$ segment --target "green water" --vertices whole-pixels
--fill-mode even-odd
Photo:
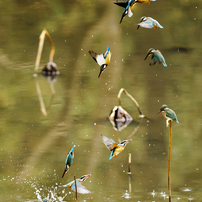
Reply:
[[[0,2],[1,17],[0,22],[0,71],[1,75],[0,86],[0,140],[0,201],[30,201],[37,202],[47,198],[51,201],[75,201],[75,193],[61,186],[73,180],[75,174],[77,178],[85,174],[94,173],[83,185],[94,193],[86,195],[78,194],[78,201],[125,201],[148,202],[168,201],[167,175],[169,130],[166,126],[165,119],[160,115],[156,115],[161,105],[166,104],[175,111],[180,123],[173,123],[171,167],[171,179],[172,201],[201,201],[202,191],[201,155],[202,107],[202,95],[201,91],[202,83],[201,58],[202,2],[194,0],[185,0],[157,1],[150,4],[137,4],[134,9],[132,18],[126,17],[120,25],[119,23],[123,9],[107,0],[64,1],[16,1],[10,0]],[[52,95],[50,83],[39,73],[48,61],[50,50],[50,46],[46,38],[37,79],[33,77],[35,62],[39,41],[39,36],[44,28],[50,33],[56,48],[54,60],[58,67],[60,74],[53,84],[56,95]],[[134,119],[130,125],[121,131],[115,131],[107,117],[113,107],[118,104],[117,95],[121,88],[125,88],[138,102],[142,111],[147,116],[141,122],[138,129],[139,114],[135,105],[125,94],[121,95],[122,106]],[[134,140],[128,144],[123,152],[116,158],[109,160],[110,152],[103,143],[100,134],[112,138],[117,142],[128,138],[135,129]],[[99,67],[93,60],[87,51],[92,50],[99,53],[106,52],[107,46],[111,48],[112,56],[111,62],[98,80]],[[149,67],[150,58],[144,60],[148,50],[152,47],[160,50],[164,56],[168,67],[157,64]],[[152,30],[141,28],[137,30],[137,24],[141,16],[150,16],[157,20],[165,28]],[[63,172],[66,155],[75,144],[75,151],[74,163],[65,177],[61,178]],[[132,154],[131,173],[131,193],[129,189],[128,162],[128,153]],[[46,116],[42,113],[40,101],[41,97],[45,105]],[[39,87],[42,98],[38,93]]]

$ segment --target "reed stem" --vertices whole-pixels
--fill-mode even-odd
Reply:
[[[78,202],[77,191],[76,176],[74,174],[75,186],[75,190],[76,202]]]
[[[172,132],[172,121],[168,122],[171,124],[169,124],[170,126],[170,130],[169,145],[169,149],[168,164],[168,188],[169,198],[169,202],[171,202],[171,178],[170,171],[171,157],[171,146]]]

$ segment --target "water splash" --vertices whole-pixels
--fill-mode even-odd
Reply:
[[[68,194],[65,194],[64,190],[57,189],[59,188],[58,183],[55,183],[55,185],[50,187],[44,185],[40,185],[37,181],[28,180],[23,182],[31,186],[30,187],[35,189],[34,194],[35,194],[38,201],[44,201],[42,200],[47,199],[48,202],[53,202],[57,201],[62,202],[67,195]]]

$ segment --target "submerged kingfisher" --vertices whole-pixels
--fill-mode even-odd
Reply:
[[[164,66],[167,67],[167,65],[163,56],[159,50],[156,50],[152,48],[151,47],[148,51],[146,56],[144,60],[146,60],[149,55],[152,55],[151,60],[149,64],[149,65],[153,65],[156,64],[157,61],[160,65],[162,62]]]
[[[141,25],[141,27],[148,28],[154,28],[154,29],[158,27],[160,28],[164,28],[160,25],[160,23],[154,19],[150,17],[146,17],[145,16],[141,17],[139,22],[141,23],[138,23],[138,25],[137,30]]]
[[[168,106],[164,104],[160,107],[160,112],[159,110],[158,114],[162,113],[163,116],[166,120],[166,124],[167,128],[169,125],[169,121],[176,121],[176,123],[180,123],[179,122],[177,118],[176,114],[172,109],[168,108]]]
[[[100,77],[102,73],[106,68],[109,64],[111,60],[111,58],[112,52],[111,54],[110,49],[108,45],[107,52],[106,50],[105,54],[101,53],[103,54],[98,54],[91,50],[89,52],[90,54],[93,58],[100,66],[100,72],[98,76],[98,78]]]
[[[103,142],[105,145],[111,152],[109,159],[110,160],[115,156],[116,158],[118,154],[123,151],[125,147],[129,142],[133,140],[134,139],[124,140],[120,143],[118,145],[113,139],[106,137],[101,134],[101,139],[102,137]]]
[[[72,147],[71,151],[68,153],[66,158],[64,171],[62,177],[63,178],[68,170],[69,170],[70,166],[73,164],[74,152],[74,147]]]
[[[132,17],[133,13],[132,12],[133,9],[135,4],[136,4],[136,0],[129,0],[123,3],[124,2],[115,2],[115,4],[125,8],[125,9],[122,14],[122,16],[120,22],[121,23],[123,19],[127,14],[129,16],[127,17]]]
[[[151,1],[157,1],[155,0],[136,0],[137,3],[148,3],[149,6]]]
[[[85,175],[84,175],[78,179],[76,179],[77,192],[82,194],[86,194],[93,193],[88,190],[82,185],[85,180],[89,177],[92,176],[92,172],[91,174]],[[65,185],[62,186],[64,187],[68,187],[70,190],[75,191],[76,191],[75,184],[75,180],[74,180],[69,183]]]

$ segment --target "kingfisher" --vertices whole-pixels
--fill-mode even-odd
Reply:
[[[151,60],[149,64],[149,65],[153,66],[152,65],[156,64],[157,61],[160,65],[162,62],[164,66],[167,67],[167,65],[164,58],[162,54],[159,50],[156,50],[152,48],[151,47],[148,51],[146,56],[144,60],[146,60],[149,55],[152,55]]]
[[[112,139],[102,135],[101,133],[101,137],[103,141],[103,142],[105,145],[111,152],[109,159],[110,160],[115,156],[116,158],[118,154],[123,151],[125,147],[129,142],[133,140],[134,139],[123,140],[122,142],[118,144]]]
[[[76,179],[77,192],[83,194],[87,194],[92,193],[92,192],[86,189],[87,188],[82,185],[85,180],[89,177],[92,176],[92,172],[91,174],[85,175],[84,175],[78,179]],[[70,190],[75,191],[76,191],[75,184],[75,180],[74,180],[69,183],[65,185],[62,186],[64,187],[68,187]]]
[[[148,3],[149,6],[151,1],[157,1],[155,0],[136,0],[137,3]]]
[[[154,19],[150,17],[146,17],[145,16],[141,17],[139,22],[141,23],[138,23],[138,25],[137,30],[141,25],[141,27],[148,28],[152,28],[156,29],[157,27],[162,28],[164,27],[162,26],[161,26],[159,22]]]
[[[110,47],[108,46],[107,50],[104,55],[102,52],[102,54],[98,54],[91,50],[89,52],[90,54],[93,58],[100,66],[100,72],[98,76],[98,78],[100,77],[102,73],[106,68],[109,64],[111,60],[111,57],[112,53],[110,51]]]
[[[74,152],[74,147],[72,147],[72,148],[69,153],[68,153],[66,158],[64,171],[62,177],[62,179],[65,175],[67,171],[69,171],[70,166],[73,164]]]
[[[168,108],[169,107],[165,104],[164,104],[160,107],[160,111],[157,113],[160,114],[162,112],[163,117],[166,119],[166,124],[167,128],[169,125],[169,121],[176,121],[176,123],[180,123],[179,122],[177,118],[176,114],[172,109]]]
[[[129,16],[127,17],[132,17],[133,13],[132,12],[133,9],[135,4],[136,4],[136,0],[129,0],[123,3],[124,2],[115,2],[115,4],[125,8],[125,9],[122,14],[122,16],[120,22],[121,23],[123,19],[127,14]]]

